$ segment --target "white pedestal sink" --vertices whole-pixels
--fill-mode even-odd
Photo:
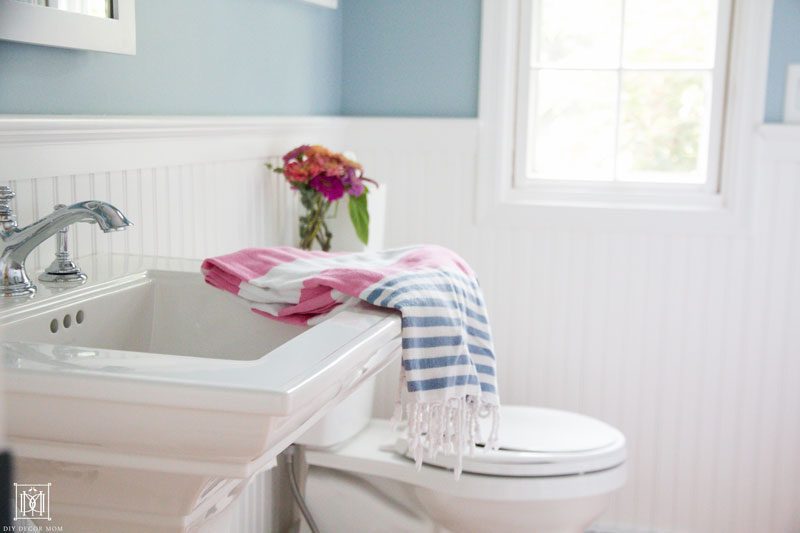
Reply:
[[[236,297],[205,285],[195,261],[110,256],[83,262],[91,282],[81,287],[57,293],[42,286],[35,299],[1,303],[0,332],[6,376],[5,396],[10,441],[17,460],[17,483],[51,483],[51,525],[64,525],[64,531],[155,531],[159,532],[228,531],[226,511],[252,476],[273,465],[277,455],[357,386],[399,356],[400,316],[372,307],[351,308],[311,328],[283,325],[254,314]]]

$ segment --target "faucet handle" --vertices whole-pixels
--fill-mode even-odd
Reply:
[[[5,186],[0,186],[0,223],[5,227],[16,227],[16,219],[11,202],[16,195],[10,186]]]

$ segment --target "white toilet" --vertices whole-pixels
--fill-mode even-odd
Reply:
[[[463,473],[457,482],[451,469],[455,458],[443,454],[425,462],[419,471],[405,453],[405,443],[386,420],[370,419],[373,386],[366,384],[298,442],[304,445],[309,470],[306,482],[306,500],[322,532],[357,531],[361,532],[422,531],[464,533],[478,532],[581,533],[607,508],[613,495],[625,482],[625,438],[618,430],[593,418],[569,412],[534,407],[502,406],[501,411],[500,449],[496,451],[479,450],[463,458]]]

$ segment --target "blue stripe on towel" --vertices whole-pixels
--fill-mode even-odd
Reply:
[[[466,355],[460,355],[458,356],[446,356],[416,359],[409,359],[403,360],[403,367],[407,370],[438,368],[460,365],[471,365],[471,359]],[[478,366],[485,366],[483,365],[475,365]]]
[[[468,347],[470,354],[477,355],[482,355],[490,357],[494,359],[494,355],[491,349],[481,347],[470,344],[469,343]]]
[[[457,375],[455,376],[450,376],[413,381],[407,381],[407,387],[409,392],[427,391],[451,387],[467,385],[475,385],[479,384],[477,376],[473,375]],[[483,391],[483,383],[481,387]]]
[[[411,327],[435,327],[444,326],[461,327],[461,320],[454,318],[439,316],[426,316],[422,317],[402,317],[402,328]]]
[[[402,338],[402,346],[404,349],[411,348],[425,348],[445,346],[460,346],[463,342],[463,338],[459,335],[454,336],[444,336],[418,337]]]
[[[478,373],[485,374],[493,376],[495,375],[495,371],[493,367],[488,365],[478,364],[474,364],[475,368]]]
[[[494,385],[482,382],[481,381],[480,386],[482,392],[492,393],[496,393],[496,388]]]
[[[468,334],[485,340],[490,341],[491,339],[490,335],[487,333],[471,326],[466,326],[466,330]]]
[[[436,298],[422,297],[418,298],[412,298],[396,302],[392,307],[393,308],[401,310],[405,307],[433,307],[448,308],[461,311],[467,316],[484,324],[489,322],[482,314],[456,302],[448,301]]]

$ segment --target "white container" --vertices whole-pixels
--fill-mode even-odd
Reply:
[[[332,251],[343,252],[377,251],[383,249],[386,223],[386,185],[381,183],[380,187],[370,186],[370,191],[368,195],[368,207],[370,218],[368,245],[364,245],[358,238],[351,222],[346,198],[341,199],[335,217],[328,220],[328,227],[333,232]]]

